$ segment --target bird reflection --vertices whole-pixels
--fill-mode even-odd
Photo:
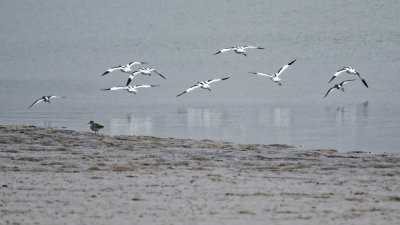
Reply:
[[[151,135],[152,133],[153,123],[153,119],[152,117],[147,115],[143,116],[136,116],[130,113],[128,114],[127,114],[125,118],[115,118],[111,119],[110,124],[110,131],[111,135],[127,134],[130,135]]]
[[[276,127],[281,127],[288,126],[289,124],[289,112],[287,108],[282,108],[278,105],[279,106],[274,107],[273,111],[273,115],[274,123]]]
[[[335,117],[337,122],[339,122],[343,124],[355,124],[360,122],[366,122],[368,121],[369,109],[369,103],[370,102],[366,101],[361,103],[354,105],[356,104],[351,104],[333,107],[327,107],[327,112],[330,117]]]
[[[288,108],[286,107],[282,107],[279,105],[277,105],[267,109],[257,111],[257,124],[259,125],[266,126],[270,127],[272,125],[276,127],[285,127],[289,126],[290,122],[290,112]]]
[[[213,110],[209,108],[202,108],[188,107],[187,109],[186,107],[187,117],[187,126],[190,127],[198,127],[209,128],[212,126],[218,126],[218,124],[220,124],[222,118],[222,114],[220,112]]]

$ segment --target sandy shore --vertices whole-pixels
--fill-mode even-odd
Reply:
[[[0,126],[0,224],[280,224],[400,224],[400,158],[399,154],[377,155],[361,152],[342,153],[335,150],[300,150],[283,145],[240,145],[209,140],[188,140],[139,136],[96,136],[88,132],[77,132],[68,130],[27,126]]]

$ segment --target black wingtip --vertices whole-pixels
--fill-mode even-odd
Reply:
[[[106,72],[105,72],[100,76],[103,76],[109,73],[107,70]]]
[[[226,77],[224,78],[220,79],[222,80],[226,80],[230,78],[231,77]]]
[[[365,80],[363,78],[362,80],[363,84],[368,88],[369,88]]]
[[[329,81],[328,83],[330,83],[335,77],[334,75]]]
[[[287,65],[292,65],[297,59],[294,60]]]

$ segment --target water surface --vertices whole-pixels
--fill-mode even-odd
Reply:
[[[92,120],[106,125],[102,133],[114,135],[128,134],[168,137],[224,140],[242,143],[283,143],[305,148],[335,148],[343,151],[360,150],[375,152],[398,152],[400,125],[399,83],[400,33],[398,29],[400,5],[399,1],[291,1],[147,1],[143,2],[119,1],[120,8],[112,1],[76,1],[58,2],[42,0],[37,2],[25,1],[1,1],[0,6],[0,24],[2,31],[0,38],[0,123],[63,127],[81,131],[89,131],[87,123]],[[135,84],[159,84],[157,88],[141,90],[137,95],[121,92],[106,92],[99,89],[126,84],[127,75],[117,71],[104,77],[99,76],[110,67],[132,61],[144,61],[167,77],[166,81],[156,75],[138,77]],[[323,95],[336,82],[351,78],[351,75],[342,75],[329,84],[327,83],[336,70],[344,66],[352,66],[359,70],[369,84],[368,89],[358,80],[348,85],[345,92],[334,91],[324,100]],[[298,59],[282,76],[283,85],[279,86],[264,78],[247,73],[253,71],[272,73],[293,59]],[[214,84],[212,92],[197,90],[179,97],[174,96],[199,81],[228,76],[229,80]],[[219,49],[238,45],[264,46],[265,50],[249,50],[247,57],[229,52],[213,56]],[[55,99],[52,104],[42,103],[28,109],[29,104],[43,95],[67,95],[67,99]]]

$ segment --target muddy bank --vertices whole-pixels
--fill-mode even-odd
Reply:
[[[245,145],[207,140],[189,140],[140,136],[96,136],[88,132],[77,132],[68,130],[27,126],[0,126],[0,224],[212,224],[398,224],[400,220],[400,158],[399,154],[376,155],[363,152],[342,153],[335,150],[301,150],[285,145]]]

